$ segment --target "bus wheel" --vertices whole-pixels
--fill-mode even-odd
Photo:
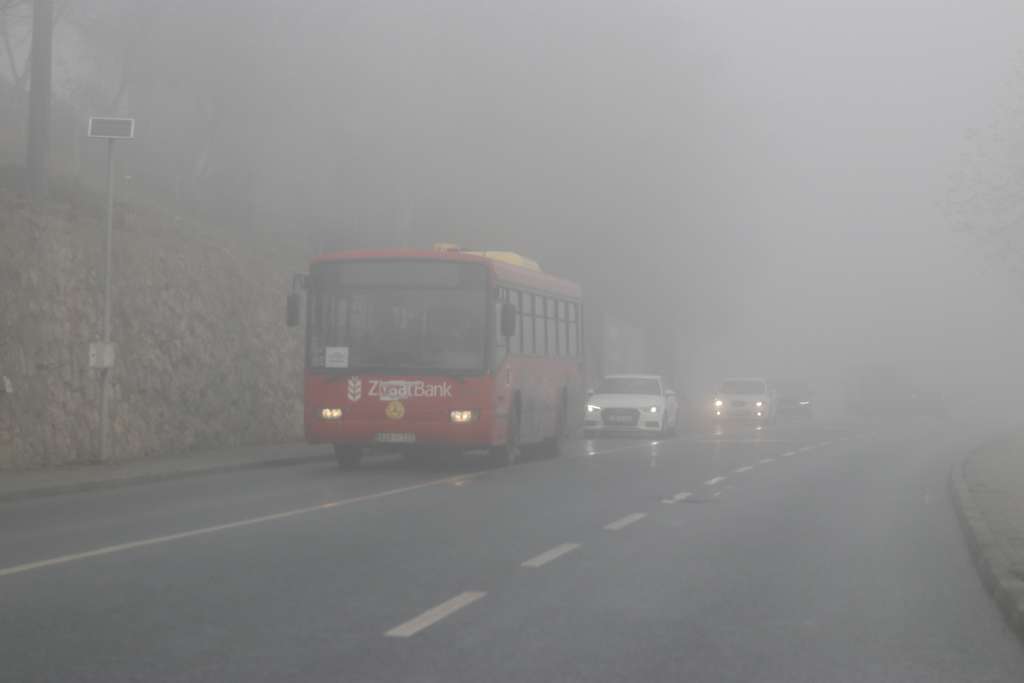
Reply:
[[[357,468],[361,462],[363,453],[362,448],[343,444],[334,444],[334,453],[340,468],[344,470],[348,470]]]
[[[493,466],[498,467],[506,467],[512,465],[518,460],[520,453],[520,422],[518,408],[514,408],[509,415],[509,426],[505,444],[495,446],[490,449],[490,459]]]

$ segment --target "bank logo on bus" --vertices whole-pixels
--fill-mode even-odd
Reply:
[[[360,377],[350,377],[347,382],[347,396],[349,401],[354,402],[361,400],[362,394],[362,381]]]
[[[419,380],[369,380],[370,384],[368,395],[377,398],[382,401],[396,401],[414,398],[452,398],[452,385],[447,382],[438,382],[430,383]]]

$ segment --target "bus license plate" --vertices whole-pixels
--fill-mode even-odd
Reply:
[[[376,436],[376,441],[380,443],[414,443],[416,440],[415,434],[411,433],[378,433]]]

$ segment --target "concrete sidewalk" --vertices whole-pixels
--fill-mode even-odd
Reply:
[[[1024,434],[990,444],[973,452],[962,465],[954,468],[951,481],[955,502],[980,574],[1013,628],[1024,638]]]
[[[98,464],[87,464],[21,472],[0,471],[0,502],[10,500],[78,492],[90,490],[255,468],[295,465],[332,459],[333,455],[328,447],[300,444],[240,447],[211,451],[174,454],[146,459]]]

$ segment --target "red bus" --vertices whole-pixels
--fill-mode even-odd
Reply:
[[[509,252],[468,252],[443,245],[431,251],[398,250],[338,252],[315,258],[308,275],[296,277],[288,302],[288,324],[299,325],[305,289],[306,359],[304,398],[304,426],[307,442],[332,444],[341,467],[356,467],[368,449],[395,450],[410,458],[450,451],[486,451],[498,466],[516,461],[522,447],[536,447],[542,454],[558,455],[564,440],[579,432],[585,407],[581,291],[578,285],[542,272],[534,262]]]

